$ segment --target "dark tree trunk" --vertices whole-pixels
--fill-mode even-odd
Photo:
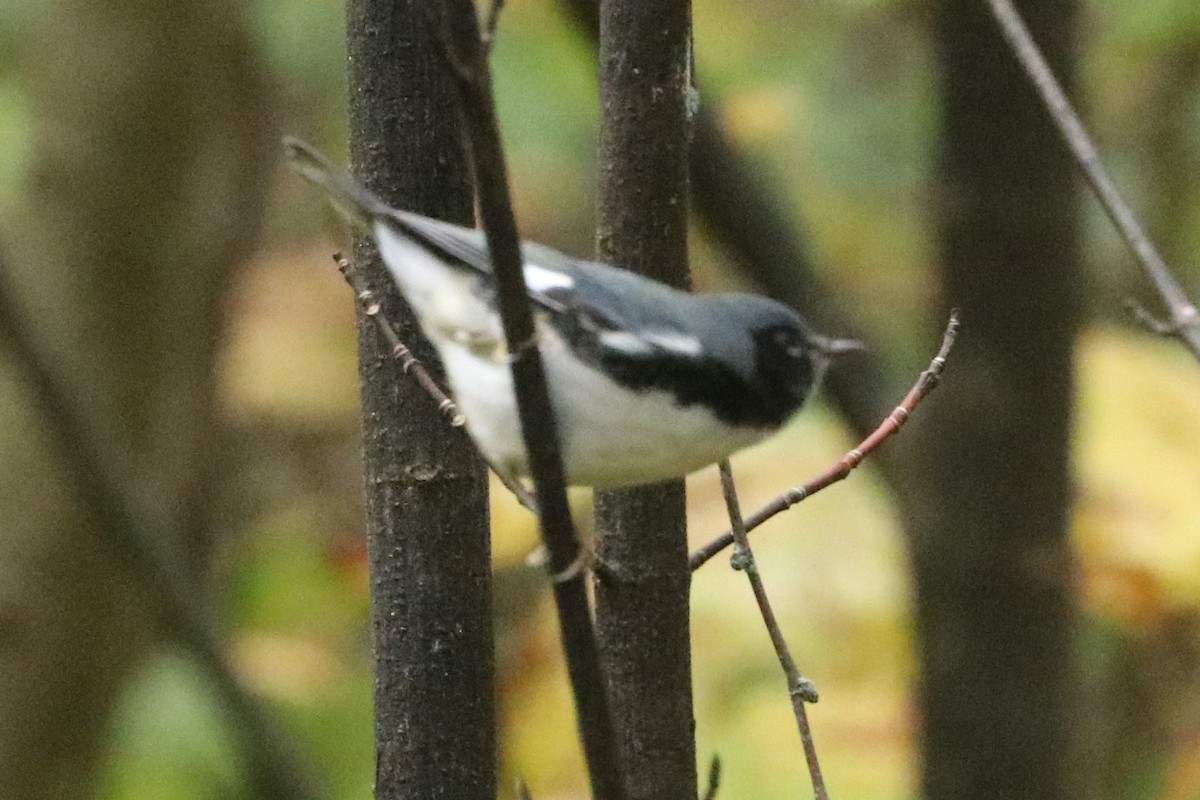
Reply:
[[[376,796],[382,800],[448,798],[455,800],[492,800],[495,795],[495,735],[487,491],[486,472],[463,431],[447,427],[432,401],[403,373],[369,320],[359,318],[367,518],[375,657]],[[460,140],[454,90],[430,39],[420,0],[351,0],[347,6],[352,161],[357,175],[393,205],[467,224],[472,221],[472,195],[468,167]],[[387,318],[401,321],[400,336],[439,375],[433,353],[382,269],[373,246],[360,241],[355,262],[380,295]]]
[[[1068,441],[1073,385],[1072,348],[1078,322],[1079,274],[1077,195],[1074,167],[1029,84],[1005,46],[985,4],[970,0],[941,0],[934,19],[942,105],[937,216],[944,303],[962,308],[963,332],[944,385],[902,446],[908,458],[900,466],[905,514],[912,539],[917,589],[924,795],[931,800],[1041,798],[1056,800],[1073,796],[1068,761],[1073,683],[1071,557],[1067,536],[1070,499]],[[1074,0],[1022,3],[1034,34],[1066,87],[1073,85]]]
[[[690,665],[689,593],[684,484],[680,480],[626,490],[596,492],[598,555],[617,577],[599,581],[597,589],[597,632],[608,675],[612,705],[632,797],[681,799],[697,795]],[[600,89],[602,113],[597,251],[600,258],[676,286],[688,285],[687,222],[690,66],[690,2],[683,0],[650,4],[640,0],[604,0],[600,14]]]
[[[227,280],[255,246],[276,149],[267,82],[239,2],[205,0],[176,7],[151,0],[67,0],[46,5],[45,27],[24,46],[36,110],[36,151],[25,196],[0,245],[34,338],[48,355],[75,413],[110,449],[120,468],[137,477],[139,494],[186,536],[154,544],[185,561],[197,585],[205,571],[207,509],[213,507],[210,480],[221,453],[214,378]],[[111,742],[108,718],[125,680],[160,632],[156,588],[122,550],[82,482],[72,482],[72,460],[62,458],[49,431],[64,429],[20,380],[6,346],[0,368],[0,576],[0,796],[29,800],[94,798],[96,772]],[[191,592],[193,608],[206,606],[203,593]],[[267,780],[253,787],[266,797]]]

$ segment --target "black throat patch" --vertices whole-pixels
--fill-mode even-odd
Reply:
[[[621,386],[637,392],[658,391],[669,393],[679,407],[699,406],[710,410],[720,421],[733,426],[758,429],[772,429],[781,426],[801,407],[811,388],[813,373],[811,362],[781,364],[765,343],[756,341],[756,363],[753,377],[747,377],[720,361],[704,354],[691,355],[651,345],[645,353],[628,351],[606,345],[601,337],[604,332],[620,330],[605,318],[575,307],[569,313],[549,314],[549,321],[578,359],[601,371]]]

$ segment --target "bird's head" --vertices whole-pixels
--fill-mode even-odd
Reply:
[[[791,414],[816,391],[831,361],[845,354],[862,350],[864,345],[854,340],[830,338],[814,332],[801,316],[782,304],[761,297],[740,296],[738,300],[745,330],[749,331],[753,346],[753,372],[751,380],[765,396],[776,398]]]

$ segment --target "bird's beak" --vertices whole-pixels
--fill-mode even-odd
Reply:
[[[863,352],[867,349],[863,343],[857,340],[849,339],[837,339],[820,336],[815,336],[814,342],[819,350],[827,357],[835,358],[848,353]]]

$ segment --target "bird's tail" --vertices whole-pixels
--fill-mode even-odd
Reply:
[[[313,147],[294,137],[289,136],[282,139],[288,166],[297,173],[325,191],[335,209],[353,225],[369,229],[374,218],[379,215],[386,215],[390,209],[383,201],[349,176],[346,172],[335,166]]]

